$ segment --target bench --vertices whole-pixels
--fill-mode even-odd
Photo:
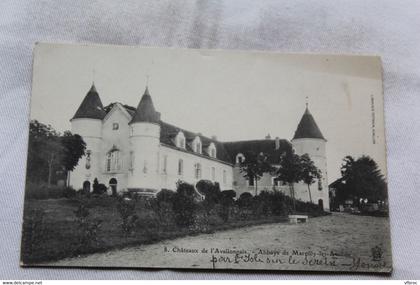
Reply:
[[[295,223],[293,224],[302,223],[306,223],[308,219],[308,216],[306,215],[290,215],[288,216],[289,220],[289,223]]]

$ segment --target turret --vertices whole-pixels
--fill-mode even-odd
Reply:
[[[159,185],[159,169],[160,129],[160,114],[155,109],[147,86],[130,123],[130,150],[131,168],[128,177],[128,189],[133,189],[141,191],[149,191],[158,192],[157,185]]]
[[[299,155],[308,154],[316,166],[321,172],[322,178],[310,186],[312,202],[321,206],[328,211],[329,207],[328,184],[327,173],[326,146],[327,141],[324,137],[309,110],[308,105],[307,105],[304,113],[299,123],[291,142],[295,151]],[[307,185],[300,183],[294,187],[297,193],[296,197],[305,201],[309,201],[310,197],[308,191]]]
[[[71,120],[71,127],[72,133],[81,135],[86,144],[86,155],[80,159],[77,167],[70,175],[70,184],[76,189],[84,188],[86,189],[92,185],[94,178],[100,176],[101,162],[100,151],[101,149],[102,135],[101,131],[102,127],[102,121],[106,114],[103,108],[103,105],[94,84],[91,87]]]

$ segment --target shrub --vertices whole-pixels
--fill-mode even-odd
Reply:
[[[77,246],[76,252],[80,252],[82,253],[89,249],[93,246],[98,244],[99,240],[98,239],[98,231],[102,223],[102,220],[92,220],[89,218],[90,214],[89,210],[84,203],[80,203],[78,207],[74,212],[78,226],[77,231],[77,243],[76,248]]]
[[[167,203],[171,203],[173,198],[175,194],[175,192],[171,190],[165,189],[163,189],[156,194],[156,199],[158,203],[167,202]]]
[[[173,218],[174,214],[173,209],[173,200],[176,193],[174,191],[163,189],[157,193],[156,198],[149,200],[148,207],[154,211],[157,216],[159,220],[159,225],[167,226],[173,222]]]
[[[231,207],[234,205],[235,201],[234,202],[234,197],[236,197],[236,192],[233,190],[226,190],[221,192],[221,198],[220,202],[221,206],[221,210],[219,213],[219,214],[225,223],[226,222],[229,220]]]
[[[138,216],[135,212],[135,205],[134,201],[128,198],[120,198],[118,201],[117,207],[118,211],[119,212],[122,219],[121,228],[123,233],[125,237],[132,233],[136,225],[137,219],[138,221]]]
[[[216,204],[219,203],[221,196],[220,185],[217,183],[213,183],[212,181],[206,180],[200,180],[196,185],[197,190],[202,194],[206,197],[205,198],[203,202],[204,210],[205,210],[207,214],[209,214]]]
[[[49,187],[45,184],[39,184],[27,182],[25,190],[26,194],[25,195],[25,199],[35,199],[39,200],[46,199],[72,198],[76,196],[76,191],[71,187],[64,187],[53,185]]]
[[[253,200],[253,198],[252,194],[248,192],[243,192],[239,197],[238,201],[238,206],[241,208],[250,208],[252,204]]]
[[[22,233],[23,238],[22,247],[23,252],[22,254],[24,257],[28,257],[32,255],[39,249],[41,244],[47,237],[47,232],[44,221],[45,215],[43,211],[38,209],[34,209],[27,214],[25,213],[24,221],[23,226],[23,235]]]
[[[285,200],[285,195],[281,192],[274,190],[271,194],[271,210],[274,215],[280,216],[284,216],[288,214],[290,210],[290,208],[287,204]]]
[[[99,183],[97,178],[95,178],[92,186],[93,190],[92,189],[92,194],[101,195],[106,194],[107,190],[107,188],[105,184]]]
[[[184,226],[182,227],[188,226],[192,224],[194,220],[194,213],[196,209],[195,195],[195,190],[193,185],[183,182],[178,182],[177,185],[177,190],[172,200],[173,202],[173,209],[175,216],[175,221],[178,226]]]

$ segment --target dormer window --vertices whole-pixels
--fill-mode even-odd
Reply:
[[[212,142],[208,147],[208,153],[210,157],[215,158],[216,158],[216,148],[214,143]]]
[[[176,146],[180,148],[185,149],[185,137],[184,133],[180,131],[177,135],[175,140]]]
[[[202,152],[202,144],[200,139],[201,138],[197,136],[194,140],[193,143],[193,148],[194,152],[199,153],[201,154]]]
[[[240,164],[244,162],[245,161],[245,157],[242,153],[238,153],[236,157],[236,164]]]

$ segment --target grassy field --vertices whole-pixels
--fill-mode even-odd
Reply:
[[[28,265],[46,261],[51,261],[69,257],[121,248],[128,246],[154,243],[166,239],[172,239],[188,235],[192,235],[255,225],[270,223],[286,222],[287,218],[283,216],[272,216],[257,218],[231,219],[225,223],[220,217],[214,216],[207,220],[204,227],[179,227],[171,221],[162,223],[156,213],[145,205],[144,201],[136,202],[135,211],[139,218],[133,231],[127,236],[121,229],[122,218],[117,208],[117,199],[110,197],[87,198],[84,202],[89,212],[86,220],[90,223],[101,220],[99,227],[87,232],[82,229],[75,213],[81,202],[76,199],[66,199],[26,200],[25,205],[23,238],[21,254],[21,259],[24,264]],[[90,240],[89,244],[84,243],[81,234]],[[42,218],[38,218],[41,212],[42,212]]]

